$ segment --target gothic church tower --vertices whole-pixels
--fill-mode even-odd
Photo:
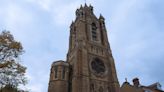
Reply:
[[[103,16],[101,14],[99,18],[98,18],[94,15],[92,6],[87,6],[85,3],[85,6],[81,6],[80,8],[76,10],[76,17],[75,21],[71,23],[70,29],[69,48],[67,56],[67,60],[66,62],[62,61],[53,62],[51,70],[48,92],[119,92],[119,87],[120,89],[119,83],[117,77],[114,61],[111,51],[110,46],[108,41],[107,32],[105,25],[105,20]]]

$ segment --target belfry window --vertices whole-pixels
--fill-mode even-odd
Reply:
[[[55,78],[57,78],[57,73],[58,69],[57,68],[59,67],[55,66],[54,68],[55,74]]]
[[[92,23],[92,39],[93,41],[97,41],[97,28],[95,23]]]

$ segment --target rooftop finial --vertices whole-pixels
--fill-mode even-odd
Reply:
[[[105,20],[103,16],[102,15],[101,13],[99,19],[101,19]]]
[[[85,4],[85,5],[83,6],[88,7],[86,3]]]
[[[127,78],[125,78],[125,82],[127,82]]]
[[[84,8],[83,7],[81,3],[80,9]]]

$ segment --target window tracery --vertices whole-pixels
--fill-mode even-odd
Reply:
[[[105,65],[104,64],[100,59],[96,58],[91,62],[91,66],[94,71],[98,74],[104,73],[105,71]]]
[[[92,39],[95,41],[97,41],[97,28],[95,23],[92,23]]]

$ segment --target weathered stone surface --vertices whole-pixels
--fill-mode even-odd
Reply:
[[[115,66],[110,47],[108,40],[105,24],[105,20],[103,16],[102,15],[98,18],[94,15],[93,11],[93,7],[85,5],[85,6],[80,8],[76,10],[76,17],[75,21],[71,23],[70,29],[69,48],[66,62],[62,61],[53,62],[51,70],[48,92],[119,92],[120,87],[119,84],[117,77]],[[63,76],[65,76],[64,80]]]

